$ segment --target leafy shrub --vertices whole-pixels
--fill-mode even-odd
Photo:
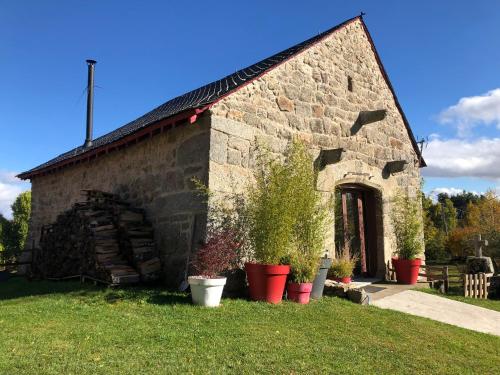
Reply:
[[[293,248],[290,256],[291,274],[291,281],[299,283],[312,282],[318,270],[321,254],[324,248],[325,236],[331,204],[323,202],[320,194],[316,189],[317,171],[314,167],[313,159],[302,142],[295,140],[290,146],[287,152],[286,165],[289,171],[288,177],[291,185],[289,201],[293,203],[291,209],[293,213],[294,223],[292,234],[293,238]]]
[[[289,166],[276,158],[272,158],[269,153],[261,148],[258,152],[256,178],[255,184],[249,187],[247,206],[249,222],[249,238],[253,252],[256,261],[266,264],[284,264],[289,260],[293,246],[293,231],[296,220],[295,203],[289,199],[293,196],[293,189]]]
[[[333,278],[351,277],[352,275],[358,259],[357,257],[350,254],[350,248],[347,244],[343,249],[339,255],[338,253],[336,258],[332,260],[332,264],[328,272],[328,277]]]
[[[199,195],[205,198],[209,206],[207,221],[207,238],[211,238],[217,236],[221,233],[231,233],[233,237],[233,241],[236,247],[235,251],[237,255],[237,263],[240,266],[251,257],[252,252],[250,246],[248,229],[249,227],[245,196],[240,193],[226,193],[222,196],[216,196],[199,179],[193,178],[192,180]]]
[[[396,241],[396,249],[395,254],[402,259],[415,259],[422,254],[422,215],[418,199],[410,197],[399,192],[394,198],[391,217]]]
[[[206,243],[201,246],[196,253],[192,262],[193,269],[197,275],[213,278],[219,276],[222,272],[233,269],[237,266],[237,252],[238,244],[235,240],[234,233],[228,231],[226,232],[213,233]]]
[[[256,176],[256,183],[249,188],[248,201],[249,237],[256,261],[267,264],[279,264],[290,263],[292,270],[292,279],[296,282],[311,282],[317,270],[324,244],[325,234],[328,215],[328,204],[321,203],[321,194],[315,190],[316,180],[316,173],[313,161],[304,144],[300,140],[295,140],[288,146],[284,160],[271,157],[269,153],[261,148],[258,154],[258,166]]]

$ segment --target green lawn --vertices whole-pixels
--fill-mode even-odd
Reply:
[[[192,306],[188,296],[155,289],[137,289],[119,290],[103,289],[71,282],[26,282],[20,278],[0,283],[0,374],[129,374],[179,373],[270,373],[409,374],[470,373],[495,374],[500,367],[500,338],[470,331],[421,318],[372,307],[361,306],[336,298],[327,298],[306,306],[288,303],[276,306],[239,300],[223,300],[223,306],[217,309],[209,309]]]

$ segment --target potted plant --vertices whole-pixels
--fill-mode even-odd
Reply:
[[[255,184],[249,187],[247,203],[247,213],[249,228],[249,241],[253,250],[252,261],[246,262],[245,267],[249,289],[250,299],[258,301],[266,301],[270,303],[279,303],[282,299],[287,277],[290,271],[289,256],[291,246],[293,223],[290,206],[292,202],[286,202],[290,194],[290,184],[285,163],[277,159],[273,159],[261,149],[258,153],[257,166],[255,177]]]
[[[313,161],[304,144],[295,139],[287,148],[284,160],[270,157],[269,153],[259,152],[255,184],[249,188],[247,207],[247,214],[249,226],[249,240],[254,253],[255,262],[247,262],[245,266],[249,285],[250,297],[254,300],[263,300],[273,303],[281,301],[288,273],[290,272],[290,262],[294,262],[292,280],[296,283],[311,283],[318,265],[320,253],[322,249],[327,206],[320,204],[321,197],[315,189],[316,178]]]
[[[354,269],[356,265],[357,259],[356,257],[350,255],[349,251],[344,250],[341,255],[332,261],[331,267],[329,271],[329,276],[333,278],[335,281],[347,284],[351,283],[352,279],[351,278]]]
[[[235,268],[237,264],[237,252],[238,244],[234,241],[234,237],[231,232],[218,232],[211,235],[208,241],[199,248],[191,264],[196,275],[187,277],[191,290],[192,300],[194,304],[203,306],[212,307],[219,306],[224,286],[227,278],[220,275],[225,271],[230,270]]]
[[[392,258],[392,263],[395,270],[397,282],[401,284],[414,284],[418,281],[418,276],[421,260],[418,256],[422,254],[423,247],[422,226],[422,214],[418,199],[410,197],[399,192],[395,198],[393,204],[391,217],[396,241],[396,249],[394,253],[397,256]]]
[[[328,275],[328,271],[332,264],[332,259],[325,257],[321,259],[320,265],[317,273],[314,279],[311,294],[311,298],[315,299],[319,299],[322,297],[326,280]]]
[[[302,304],[309,304],[310,296],[312,290],[313,282],[320,260],[317,256],[312,257],[307,254],[300,254],[300,253],[291,257],[291,267],[290,280],[287,286],[287,299]]]

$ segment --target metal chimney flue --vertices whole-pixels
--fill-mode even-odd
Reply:
[[[93,140],[93,108],[94,86],[94,67],[97,61],[88,59],[90,60],[86,60],[88,67],[88,73],[87,96],[87,107],[86,130],[86,136],[84,146],[86,148],[92,146]]]

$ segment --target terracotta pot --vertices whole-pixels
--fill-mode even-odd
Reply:
[[[265,301],[275,304],[281,302],[286,282],[287,276],[290,271],[290,265],[270,265],[254,263],[245,263],[245,269],[247,274],[247,278],[249,286],[250,298],[256,301]]]
[[[310,296],[313,285],[313,283],[289,283],[287,287],[287,299],[296,302],[300,304],[309,304]]]
[[[406,259],[392,258],[392,264],[395,270],[396,275],[396,279],[399,284],[408,284],[412,285],[417,283],[419,270],[421,263],[421,259],[411,259],[413,260]]]
[[[351,277],[335,277],[334,280],[340,283],[348,284],[351,283],[352,279]]]

